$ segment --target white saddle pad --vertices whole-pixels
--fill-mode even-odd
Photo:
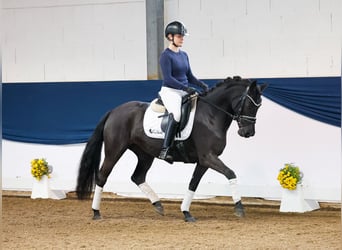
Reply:
[[[151,103],[145,112],[144,118],[143,121],[143,125],[145,134],[149,137],[159,139],[164,139],[165,135],[161,128],[161,122],[163,118],[162,116],[164,112],[160,113],[162,112],[155,111],[153,111],[157,109],[153,108],[152,107],[152,103],[155,103],[156,99],[151,102]],[[181,131],[181,135],[180,137],[176,137],[175,140],[185,140],[190,136],[192,129],[196,110],[196,106],[197,100],[193,101],[193,106],[191,110],[188,122],[184,129]]]

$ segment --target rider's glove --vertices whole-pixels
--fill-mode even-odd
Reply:
[[[199,85],[203,90],[204,92],[208,92],[209,90],[209,89],[208,85],[201,81],[200,81]]]
[[[192,87],[188,87],[187,89],[186,87],[186,92],[190,95],[192,95],[198,92],[197,91],[196,89]]]

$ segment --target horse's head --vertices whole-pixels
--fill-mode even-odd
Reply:
[[[239,127],[238,134],[243,137],[249,137],[254,136],[255,132],[256,115],[258,110],[261,105],[261,97],[263,90],[268,86],[265,84],[257,85],[256,80],[243,79],[238,76],[231,78],[229,77],[215,85],[210,91],[202,95],[200,100],[210,105],[215,110],[222,114],[223,119],[225,119],[226,129],[230,126],[232,120],[236,120]]]
[[[255,132],[256,115],[259,107],[261,106],[261,96],[263,91],[267,86],[267,84],[257,85],[256,80],[250,81],[248,80],[250,83],[246,88],[235,106],[235,118],[237,122],[239,127],[238,134],[243,137],[247,137],[254,136]]]

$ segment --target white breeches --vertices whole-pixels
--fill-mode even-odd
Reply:
[[[163,86],[159,92],[159,94],[165,106],[169,113],[172,113],[176,122],[179,122],[181,117],[181,111],[182,97],[186,95],[188,93],[184,91]]]

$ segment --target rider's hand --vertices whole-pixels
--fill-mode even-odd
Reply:
[[[197,91],[196,89],[192,87],[188,87],[186,90],[186,92],[190,95],[192,95],[198,92]]]
[[[203,90],[204,92],[208,92],[209,90],[209,89],[208,85],[203,82],[200,82],[200,86]]]

